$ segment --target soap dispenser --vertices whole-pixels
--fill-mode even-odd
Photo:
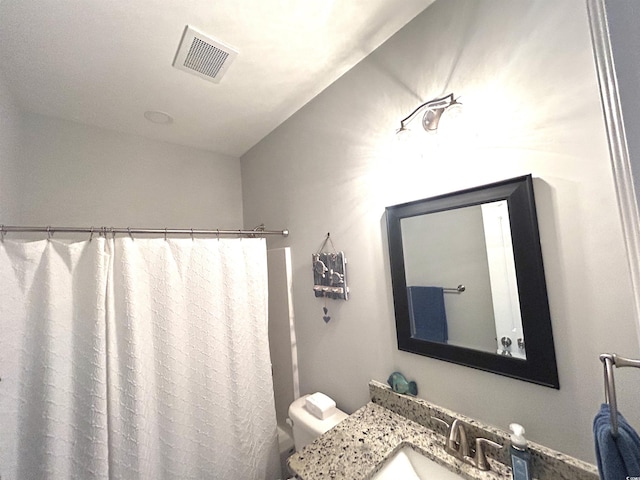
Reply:
[[[511,440],[510,453],[512,465],[512,476],[513,480],[531,480],[532,478],[530,466],[530,461],[531,455],[527,448],[527,442],[524,436],[525,430],[520,424],[512,423],[509,427],[511,431]]]

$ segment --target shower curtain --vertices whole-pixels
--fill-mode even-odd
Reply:
[[[25,242],[5,240],[0,245],[0,426],[0,478],[7,479],[272,479],[280,477],[267,331],[266,249],[264,239],[97,239],[70,243],[56,240]]]

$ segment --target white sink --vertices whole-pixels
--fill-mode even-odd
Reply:
[[[404,446],[389,459],[385,463],[384,467],[373,476],[371,480],[459,480],[463,477],[451,471],[408,446]]]

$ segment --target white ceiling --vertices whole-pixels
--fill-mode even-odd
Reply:
[[[433,0],[148,0],[0,0],[0,74],[21,108],[28,111],[235,156],[240,156],[426,8]],[[183,30],[186,25],[236,48],[239,54],[220,83],[215,84],[171,67]],[[148,122],[143,115],[148,109],[169,112],[174,118],[172,125],[159,125]]]

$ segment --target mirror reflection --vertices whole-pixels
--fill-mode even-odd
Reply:
[[[456,345],[526,359],[512,245],[507,200],[497,201],[402,219],[401,224],[407,292],[412,338]]]
[[[555,353],[538,230],[532,177],[528,175],[491,184],[393,206],[386,208],[390,262],[398,344],[399,349],[559,389]]]

